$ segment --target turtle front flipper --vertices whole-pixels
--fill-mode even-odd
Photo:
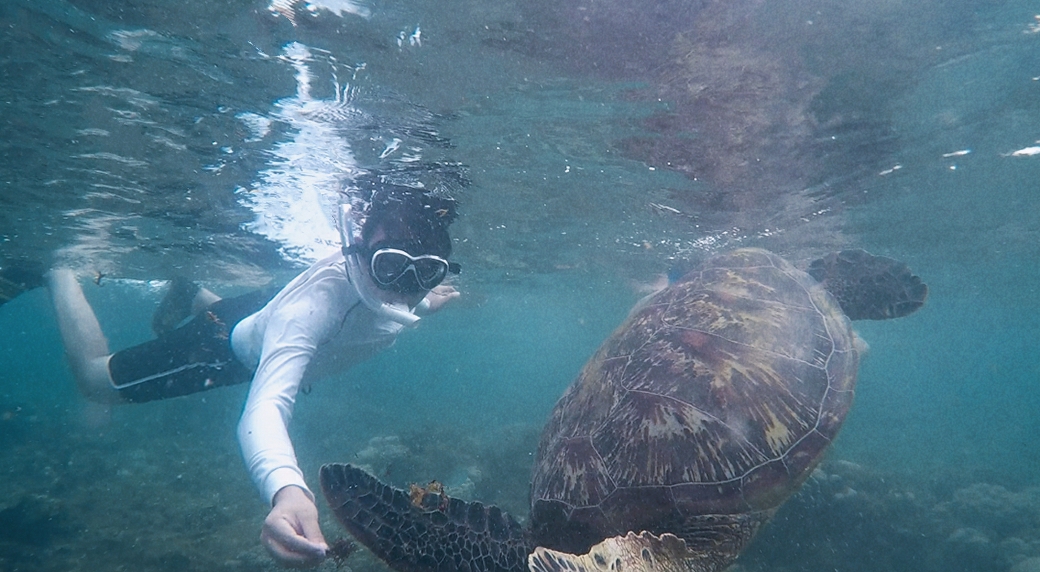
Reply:
[[[348,464],[327,464],[320,468],[320,481],[323,494],[340,523],[360,542],[392,568],[401,572],[525,572],[529,548],[522,526],[509,515],[496,507],[449,497],[437,487],[414,487],[409,492],[384,484],[361,469]]]
[[[896,318],[911,314],[922,306],[927,298],[928,288],[918,276],[914,275],[906,264],[890,258],[873,255],[863,250],[857,249],[833,253],[812,262],[807,272],[832,294],[848,317],[853,320],[865,319],[876,320]]]
[[[713,572],[721,568],[715,560],[705,554],[692,552],[683,540],[669,533],[658,536],[645,532],[638,534],[630,532],[626,535],[609,538],[592,547],[588,553],[583,555],[574,555],[539,547],[528,558],[529,572]]]

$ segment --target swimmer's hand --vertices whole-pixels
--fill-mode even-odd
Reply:
[[[290,485],[279,490],[274,497],[274,505],[264,522],[261,534],[261,541],[267,550],[278,563],[285,567],[304,568],[316,566],[325,559],[328,548],[319,526],[317,508],[308,495],[299,487]]]
[[[427,293],[425,299],[429,306],[424,313],[429,314],[437,311],[446,303],[461,296],[460,292],[456,290],[453,286],[442,284],[437,286]]]

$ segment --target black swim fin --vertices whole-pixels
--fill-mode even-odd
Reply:
[[[19,295],[27,291],[44,285],[44,265],[38,262],[22,259],[0,259],[0,305],[5,304]]]
[[[807,272],[824,286],[837,300],[845,314],[852,320],[868,319],[877,320],[901,317],[913,313],[923,305],[928,295],[928,287],[918,276],[914,275],[906,264],[890,258],[873,255],[863,250],[857,249],[833,253],[812,262]]]
[[[321,488],[328,503],[339,521],[355,538],[393,569],[402,572],[526,572],[529,548],[526,534],[518,521],[496,507],[449,497],[434,483],[427,487],[413,486],[411,492],[394,488],[379,481],[361,469],[348,464],[327,464],[320,468]]]

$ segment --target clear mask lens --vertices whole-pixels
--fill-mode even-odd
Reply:
[[[391,248],[383,248],[375,251],[371,258],[371,275],[373,280],[380,288],[402,292],[413,293],[432,289],[442,282],[451,268],[447,260],[435,255],[427,255],[413,256],[402,250]]]

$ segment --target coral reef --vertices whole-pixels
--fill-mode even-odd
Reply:
[[[0,501],[0,571],[136,570],[141,572],[278,570],[256,539],[266,508],[256,497],[227,426],[233,426],[234,395],[225,403],[173,402],[118,415],[108,428],[88,430],[25,411],[0,449],[0,478],[6,490]],[[906,571],[921,572],[1040,572],[1040,486],[1019,486],[968,479],[957,468],[925,475],[884,473],[850,461],[832,458],[826,460],[765,528],[734,566],[734,572],[802,572],[837,569],[846,572]],[[449,493],[495,504],[521,518],[526,517],[531,455],[537,445],[539,426],[516,425],[471,432],[447,425],[372,437],[355,445],[356,462],[402,486],[441,481]],[[341,550],[320,569],[382,572],[386,569],[365,550],[350,551],[349,540],[322,506],[323,531]],[[351,461],[348,454],[327,461]]]
[[[917,479],[912,475],[882,474],[849,461],[831,460],[818,468],[799,494],[787,503],[740,560],[741,570],[778,570],[791,571],[833,569],[852,571],[900,570],[956,572],[1027,570],[1040,558],[1040,486],[1014,492],[997,484],[967,483],[946,494],[948,483]],[[951,481],[955,475],[942,475]]]

